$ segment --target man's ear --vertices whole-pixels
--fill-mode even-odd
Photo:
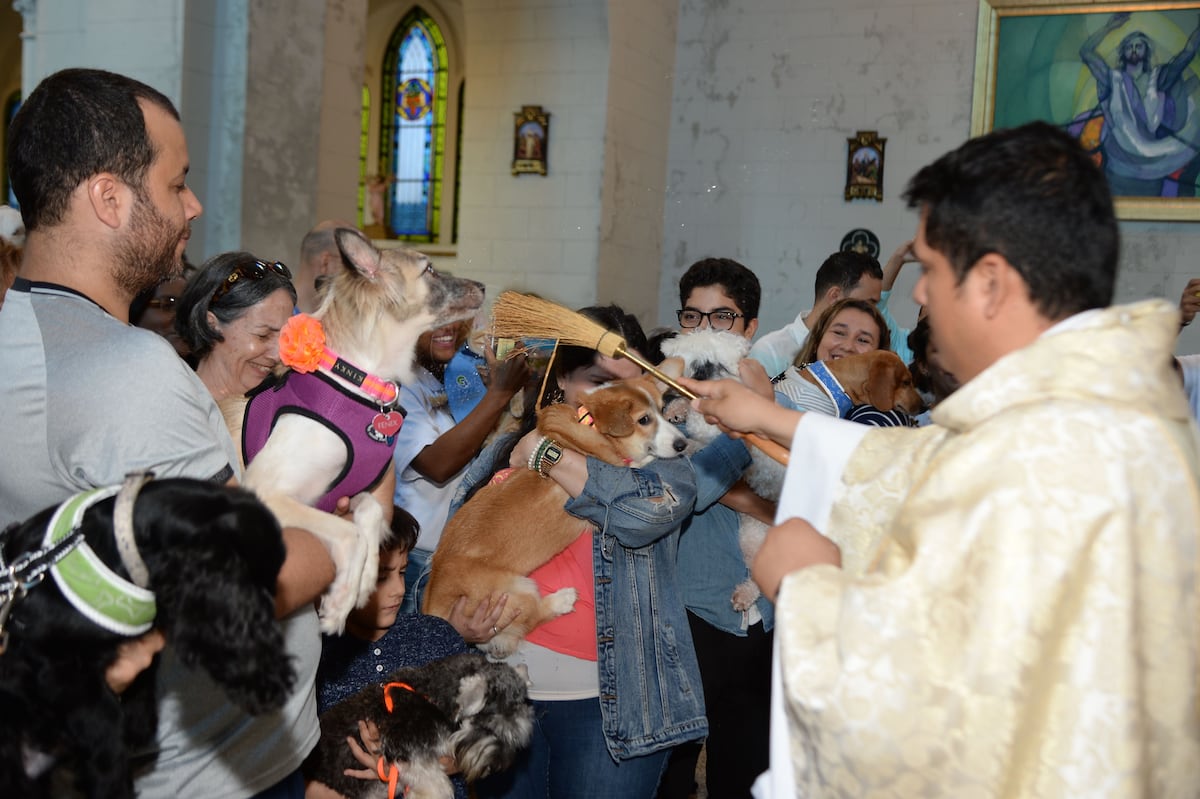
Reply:
[[[85,180],[84,188],[89,205],[94,215],[105,225],[115,230],[120,227],[126,212],[126,207],[132,203],[132,190],[110,173],[98,173]]]
[[[752,340],[755,335],[758,328],[758,320],[756,317],[755,319],[748,321],[745,325],[744,337]]]
[[[969,290],[974,301],[981,310],[985,319],[994,319],[1014,297],[1013,292],[1017,290],[1027,291],[1023,280],[1006,258],[998,253],[988,253],[981,257],[972,267],[968,275]]]

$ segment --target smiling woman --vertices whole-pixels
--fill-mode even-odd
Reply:
[[[197,358],[197,375],[217,400],[243,395],[260,384],[279,363],[278,344],[279,332],[294,310],[297,295],[288,269],[283,263],[262,261],[245,252],[231,252],[211,258],[192,276],[177,303],[175,326],[179,335]]]

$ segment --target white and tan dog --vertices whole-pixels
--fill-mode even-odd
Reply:
[[[684,361],[684,375],[694,379],[711,380],[728,378],[738,380],[738,363],[748,355],[750,344],[748,339],[732,333],[704,328],[663,340],[662,353]],[[749,447],[752,463],[744,475],[745,481],[756,494],[777,503],[781,491],[785,468],[755,447]],[[748,567],[764,541],[768,525],[747,514],[740,512],[738,542],[745,561]],[[686,405],[685,428],[690,439],[698,444],[707,444],[720,433],[719,429],[705,421],[703,415]],[[750,577],[734,588],[730,602],[736,611],[745,612],[761,595],[761,591]]]
[[[543,598],[529,574],[571,544],[590,523],[563,510],[570,495],[554,481],[528,469],[517,469],[505,480],[484,487],[451,518],[432,557],[430,578],[422,611],[446,618],[458,596],[467,595],[469,607],[489,596],[508,592],[508,610],[521,609],[515,619],[482,647],[497,659],[509,656],[528,632],[542,623],[572,610],[577,597],[575,588],[564,588]],[[577,408],[554,404],[539,412],[538,431],[567,448],[615,465],[641,467],[655,459],[681,456],[688,445],[684,436],[662,416],[662,384],[647,376],[605,384],[588,393],[583,400],[593,424],[580,424]],[[663,368],[677,377],[680,365],[676,362]]]
[[[388,532],[392,490],[391,454],[404,410],[397,405],[398,385],[412,378],[416,340],[425,331],[472,317],[483,303],[483,285],[437,272],[425,255],[409,249],[378,250],[356,230],[338,228],[334,236],[346,267],[321,287],[320,306],[310,319],[292,317],[297,329],[323,331],[324,348],[302,348],[324,356],[319,366],[305,374],[290,369],[277,385],[221,407],[248,464],[242,482],[264,500],[284,525],[307,529],[327,544],[338,572],[319,609],[323,632],[340,632],[350,609],[365,602],[375,587],[379,542]],[[341,496],[350,496],[353,522],[312,506],[331,510]],[[287,326],[281,337],[281,356],[292,335]]]

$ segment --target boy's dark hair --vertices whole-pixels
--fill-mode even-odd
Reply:
[[[746,324],[758,318],[761,296],[761,285],[756,275],[748,268],[736,261],[726,258],[706,258],[693,263],[681,278],[679,283],[680,307],[684,306],[693,290],[699,287],[719,285],[723,290],[738,306],[736,310],[745,315]]]
[[[416,519],[408,512],[399,506],[394,505],[391,523],[391,535],[380,543],[380,550],[381,554],[397,551],[405,553],[409,552],[414,548],[418,538],[420,525]]]
[[[851,251],[839,251],[830,255],[817,270],[814,286],[814,298],[821,298],[832,286],[838,286],[847,294],[859,284],[864,273],[878,279],[882,279],[882,269],[877,259],[867,254]]]
[[[110,172],[133,190],[140,200],[145,198],[144,176],[157,154],[146,127],[140,100],[157,105],[178,119],[178,111],[165,95],[142,82],[108,71],[76,68],[59,71],[45,78],[22,104],[10,127],[7,162],[10,178],[27,232],[62,222],[72,193],[81,182],[98,173]]]
[[[917,172],[903,195],[910,208],[917,208],[924,216],[924,241],[948,259],[961,284],[970,269],[984,256],[994,252],[1005,258],[1024,279],[1034,305],[1045,318],[1055,321],[1079,312],[1112,304],[1120,240],[1110,193],[1104,174],[1070,135],[1042,121],[1011,129],[999,130],[971,140]]]

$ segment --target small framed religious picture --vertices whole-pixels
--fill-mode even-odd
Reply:
[[[873,199],[882,203],[883,196],[884,152],[887,139],[878,138],[876,131],[858,131],[854,138],[848,139],[849,150],[847,165],[847,174],[844,198],[847,201],[858,198]]]
[[[523,106],[521,111],[514,114],[515,131],[514,136],[514,158],[512,164],[512,174],[533,173],[547,176],[547,155],[550,114],[540,106]]]

